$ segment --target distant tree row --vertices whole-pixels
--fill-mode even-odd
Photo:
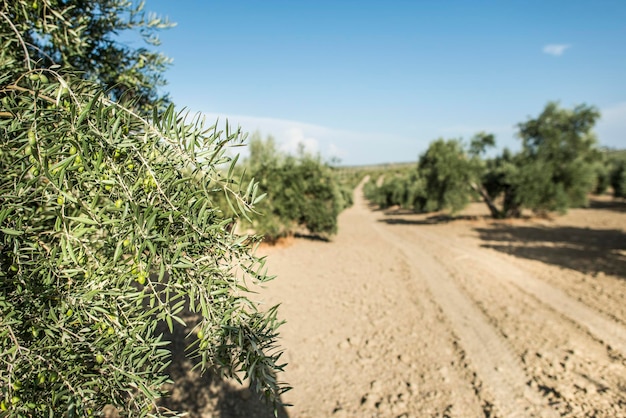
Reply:
[[[294,156],[279,150],[274,139],[270,136],[264,140],[258,132],[250,136],[248,147],[249,155],[242,165],[239,175],[246,181],[255,181],[258,185],[258,192],[264,196],[255,207],[255,212],[245,219],[241,219],[241,227],[249,228],[269,242],[298,233],[310,234],[326,239],[337,232],[339,212],[352,205],[352,188],[340,180],[337,170],[328,163],[323,161],[319,155],[307,153],[302,146]],[[228,202],[222,202],[221,206],[228,212]]]
[[[569,109],[560,108],[558,104],[550,102],[538,117],[518,124],[518,135],[522,142],[522,149],[515,154],[506,148],[494,158],[484,158],[485,150],[496,145],[494,135],[486,133],[476,134],[468,144],[459,139],[438,139],[432,142],[427,150],[419,158],[417,168],[386,178],[376,184],[373,179],[365,188],[366,196],[381,207],[396,205],[420,212],[443,210],[460,211],[472,200],[481,199],[488,207],[493,218],[519,217],[524,209],[539,213],[554,211],[565,212],[568,208],[586,205],[589,192],[605,192],[610,184],[616,197],[623,197],[626,190],[626,160],[610,159],[599,150],[592,130],[600,114],[593,106],[582,105]]]

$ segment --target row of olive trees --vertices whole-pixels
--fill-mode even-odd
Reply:
[[[261,194],[255,182],[242,183],[233,176],[234,162],[227,147],[241,143],[240,131],[224,133],[177,113],[157,91],[166,59],[146,49],[131,49],[116,41],[115,33],[134,28],[153,41],[154,30],[168,25],[124,0],[103,0],[96,2],[44,0],[0,1],[0,289],[0,416],[99,416],[106,404],[113,405],[122,416],[160,416],[166,413],[157,405],[168,377],[165,370],[170,358],[169,346],[158,329],[186,323],[183,314],[187,309],[200,318],[187,340],[188,353],[202,370],[212,369],[224,375],[250,379],[251,386],[271,401],[278,402],[286,386],[278,381],[277,373],[284,369],[276,343],[278,322],[275,307],[263,312],[247,297],[250,284],[268,281],[263,263],[251,250],[258,238],[237,235],[230,226],[238,215],[251,213]],[[217,205],[226,195],[236,210],[228,215]]]
[[[426,152],[420,156],[417,169],[403,175],[386,179],[382,186],[368,185],[365,190],[368,197],[382,206],[398,205],[421,212],[447,209],[454,212],[462,209],[473,199],[482,199],[494,218],[518,217],[524,208],[540,213],[551,211],[565,212],[567,208],[584,205],[588,195],[598,184],[597,166],[601,157],[592,129],[600,114],[595,108],[583,105],[570,109],[562,109],[555,103],[549,103],[538,117],[519,124],[518,136],[522,139],[522,150],[515,154],[507,149],[494,158],[484,159],[485,150],[495,145],[494,135],[479,133],[467,144],[460,140],[449,140],[439,139],[431,143]]]
[[[352,204],[352,189],[340,181],[335,169],[321,159],[319,155],[310,154],[301,149],[295,156],[280,151],[271,135],[264,140],[258,132],[251,136],[248,144],[249,156],[242,165],[243,178],[256,180],[259,192],[265,194],[265,198],[257,205],[256,210],[242,226],[251,228],[268,242],[300,232],[304,232],[326,238],[337,232],[338,224],[338,216],[341,211]]]

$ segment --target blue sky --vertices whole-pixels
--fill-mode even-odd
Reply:
[[[515,125],[539,114],[548,101],[559,101],[563,108],[585,103],[598,107],[603,116],[596,128],[600,145],[626,149],[626,1],[434,1],[304,1],[232,1],[148,0],[145,8],[178,23],[176,27],[162,32],[160,50],[174,60],[167,72],[168,90],[176,105],[239,125],[246,131],[273,135],[285,150],[294,150],[299,142],[328,158],[335,155],[348,165],[390,162],[413,161],[438,137],[467,139],[480,130],[495,133],[499,147],[519,148]]]

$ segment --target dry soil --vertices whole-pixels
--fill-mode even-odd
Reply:
[[[455,218],[441,214],[418,215],[397,211],[381,211],[369,206],[357,188],[354,206],[340,215],[338,235],[329,242],[302,238],[274,247],[263,247],[260,251],[268,256],[269,272],[278,276],[256,298],[268,306],[280,303],[280,316],[287,321],[280,331],[288,367],[282,378],[294,387],[282,400],[293,405],[279,412],[284,417],[626,417],[626,203],[595,197],[590,208],[571,210],[567,215],[546,219],[533,218],[510,221],[489,220],[482,205],[476,204]],[[187,408],[192,417],[264,417],[273,415],[245,389],[188,375],[177,382],[179,403],[171,406]]]

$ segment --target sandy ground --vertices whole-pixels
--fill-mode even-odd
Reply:
[[[293,405],[280,412],[285,417],[626,417],[626,203],[604,198],[593,200],[591,208],[573,210],[563,217],[493,222],[486,215],[483,205],[475,204],[454,220],[445,216],[408,214],[397,211],[383,212],[369,207],[357,189],[354,206],[340,215],[339,234],[330,242],[299,238],[286,245],[260,249],[267,256],[270,273],[278,276],[257,298],[268,305],[281,303],[280,316],[287,321],[280,331],[288,368],[282,378],[294,387],[282,400]],[[188,376],[175,386],[186,400],[170,406],[185,408],[196,417],[262,417],[273,416],[245,389]]]

